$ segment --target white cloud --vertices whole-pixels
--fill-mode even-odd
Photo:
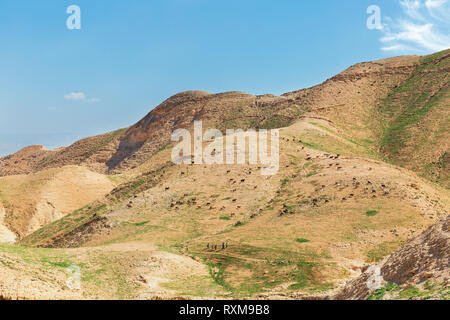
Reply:
[[[447,1],[448,0],[427,0],[425,1],[425,5],[428,9],[432,9],[441,7],[445,5]]]
[[[401,0],[400,3],[405,14],[411,18],[414,19],[420,20],[424,20],[424,19],[421,13],[421,8],[423,5],[421,1],[422,0]]]
[[[399,0],[399,4],[402,10],[403,15],[397,18],[385,17],[383,21],[383,36],[380,40],[383,45],[382,50],[387,51],[415,53],[429,53],[444,50],[450,48],[450,0]]]
[[[68,100],[73,100],[89,102],[98,102],[101,100],[97,98],[87,98],[87,96],[82,92],[74,92],[67,94],[63,97]]]
[[[76,93],[78,92],[73,92],[64,96],[65,99],[70,100],[84,100],[86,99],[86,95],[82,92]]]

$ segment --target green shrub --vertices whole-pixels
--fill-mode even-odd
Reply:
[[[370,210],[366,212],[366,215],[370,217],[375,216],[378,214],[378,211],[374,210]]]

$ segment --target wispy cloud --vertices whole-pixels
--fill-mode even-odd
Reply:
[[[383,20],[382,37],[380,40],[382,44],[382,50],[386,51],[419,53],[429,53],[444,50],[450,48],[450,0],[399,0],[403,15],[399,17],[394,18],[386,16]]]
[[[65,95],[64,98],[67,100],[72,100],[88,102],[98,102],[101,100],[97,98],[87,98],[87,96],[82,92],[72,92],[70,93]]]

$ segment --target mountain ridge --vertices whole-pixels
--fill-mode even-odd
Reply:
[[[190,91],[178,93],[167,99],[151,111],[146,116],[131,127],[80,140],[69,146],[56,151],[37,150],[31,153],[23,149],[14,154],[0,158],[0,176],[15,174],[25,174],[45,169],[67,165],[84,165],[99,173],[117,174],[140,165],[153,153],[170,142],[170,133],[177,128],[190,128],[194,120],[202,119],[208,125],[213,127],[248,128],[271,128],[286,126],[302,116],[320,116],[328,119],[362,139],[373,138],[373,133],[367,131],[365,122],[371,109],[375,109],[382,95],[388,97],[389,91],[396,88],[416,70],[418,64],[423,57],[415,56],[401,56],[372,62],[358,63],[320,84],[313,87],[283,94],[279,96],[267,95],[255,96],[240,92],[232,92],[213,94],[202,91]],[[448,61],[448,53],[438,58],[442,61]],[[342,114],[355,121],[343,121]],[[229,115],[240,115],[233,118]]]

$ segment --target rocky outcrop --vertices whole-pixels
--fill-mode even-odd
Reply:
[[[368,298],[370,294],[388,284],[392,284],[398,286],[412,286],[427,282],[438,283],[444,283],[448,288],[450,277],[450,216],[447,216],[410,241],[402,248],[388,257],[380,264],[367,268],[360,277],[350,282],[334,299],[350,299],[355,300]]]

